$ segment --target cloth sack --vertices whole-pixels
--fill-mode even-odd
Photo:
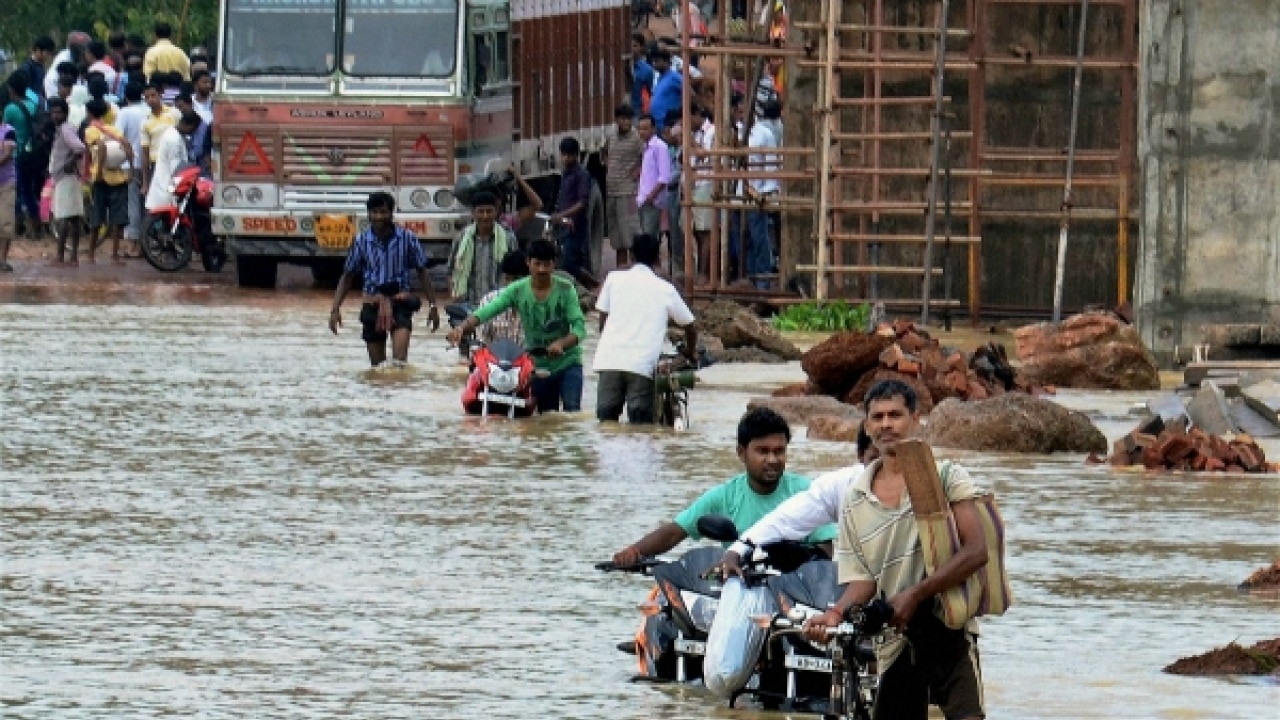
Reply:
[[[953,629],[962,629],[970,618],[986,615],[1003,615],[1014,600],[1005,568],[1005,526],[993,493],[987,493],[974,498],[980,526],[985,537],[988,556],[987,564],[961,584],[940,593],[938,597],[942,610],[944,624]],[[948,504],[941,512],[915,512],[926,573],[932,574],[960,550],[961,545],[954,516]],[[953,465],[949,461],[942,464],[939,473],[945,488]]]
[[[739,578],[732,578],[725,582],[708,636],[703,666],[703,678],[705,686],[713,693],[725,699],[747,684],[753,673],[768,633],[767,629],[756,626],[752,619],[753,615],[777,613],[776,601],[766,586],[746,587]]]

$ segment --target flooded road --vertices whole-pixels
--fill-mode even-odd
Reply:
[[[315,717],[392,718],[719,718],[755,715],[724,710],[701,691],[628,684],[634,661],[612,648],[634,628],[643,580],[597,574],[591,567],[739,469],[732,449],[735,421],[755,387],[797,379],[799,368],[711,368],[693,399],[694,430],[682,435],[597,426],[588,415],[486,423],[461,418],[456,397],[465,377],[439,335],[416,334],[408,372],[368,372],[350,303],[341,339],[325,331],[323,303],[278,307],[0,305],[0,715],[6,718]],[[1078,457],[1005,458],[956,455],[998,491],[1010,531],[1010,569],[1018,602],[1006,617],[984,622],[981,649],[992,718],[1275,718],[1280,687],[1162,675],[1165,663],[1238,639],[1243,644],[1280,635],[1280,603],[1235,593],[1235,584],[1280,553],[1280,482],[1273,477],[1209,478],[1121,474],[1083,466]],[[813,474],[848,462],[848,447],[800,440],[793,445],[790,469]],[[1072,396],[1071,405],[1099,409],[1113,438],[1133,424],[1126,410],[1137,397]]]

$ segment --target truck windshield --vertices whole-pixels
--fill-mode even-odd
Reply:
[[[344,0],[345,10],[342,71],[348,75],[370,77],[417,77],[442,78],[454,75],[457,55],[458,0]]]
[[[222,53],[224,70],[233,75],[302,75],[321,76],[333,73],[336,48],[337,0],[228,0],[226,5],[225,46]]]

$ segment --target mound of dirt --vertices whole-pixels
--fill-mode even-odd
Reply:
[[[718,361],[724,363],[751,363],[782,364],[788,361],[784,358],[756,347],[736,347],[727,349],[716,355]]]
[[[1164,672],[1183,675],[1280,675],[1280,638],[1259,642],[1247,648],[1233,642],[1228,645],[1197,656],[1182,658],[1164,668]]]
[[[697,314],[701,332],[718,337],[727,349],[744,348],[757,348],[780,358],[784,361],[800,359],[801,353],[793,344],[784,338],[768,323],[763,321],[750,310],[730,301],[718,300],[701,309]]]
[[[1259,592],[1270,592],[1275,593],[1280,592],[1280,557],[1269,566],[1261,568],[1249,576],[1239,587],[1240,591]]]

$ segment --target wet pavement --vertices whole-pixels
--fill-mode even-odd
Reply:
[[[461,417],[457,398],[464,376],[440,335],[416,334],[409,370],[369,371],[353,321],[338,339],[324,329],[327,292],[303,292],[305,274],[286,281],[295,291],[251,292],[225,287],[227,273],[206,284],[143,283],[0,282],[0,412],[0,715],[7,718],[200,717],[715,718],[756,716],[754,712],[725,710],[702,691],[628,684],[633,661],[612,648],[634,628],[643,580],[597,574],[590,566],[678,511],[702,490],[736,472],[733,427],[750,396],[802,377],[798,366],[714,366],[693,395],[693,430],[682,435],[623,427],[601,428],[587,415],[486,422]],[[1175,677],[1159,673],[1172,660],[1236,640],[1246,644],[1280,634],[1280,600],[1237,594],[1235,584],[1280,553],[1280,481],[1276,477],[1152,475],[1085,466],[1077,456],[1003,457],[938,453],[960,459],[999,493],[1009,532],[1009,567],[1018,601],[1006,617],[984,622],[981,649],[992,718],[1271,718],[1280,704],[1280,687],[1242,680]],[[1091,412],[1110,438],[1129,430],[1140,394],[1065,393],[1060,401]],[[812,474],[848,463],[850,447],[796,439],[790,469]]]

